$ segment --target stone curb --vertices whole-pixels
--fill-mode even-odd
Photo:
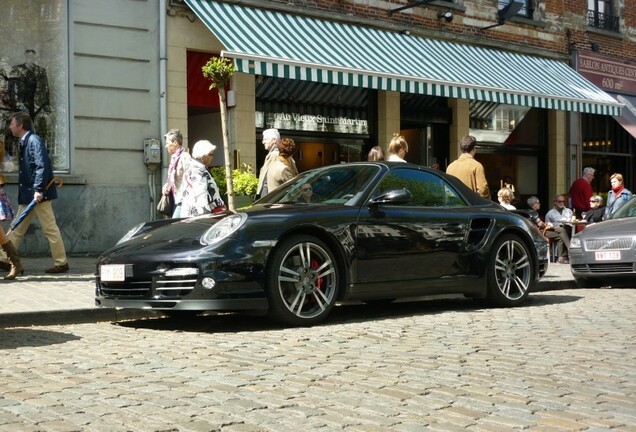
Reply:
[[[6,313],[0,314],[0,328],[78,324],[102,322],[108,321],[112,322],[153,318],[162,317],[162,313],[158,311],[108,308],[86,308],[82,309]],[[558,290],[574,289],[578,288],[574,280],[557,280],[555,281],[549,281],[539,282],[531,292],[538,292]]]

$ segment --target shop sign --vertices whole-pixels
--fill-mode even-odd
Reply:
[[[284,113],[256,112],[256,127],[261,128],[271,128],[302,131],[321,132],[368,135],[368,121],[365,119],[337,116],[307,114],[293,113]]]
[[[624,60],[611,58],[589,53],[578,53],[578,72],[583,76],[602,89],[609,92],[633,95],[636,95],[636,63]]]

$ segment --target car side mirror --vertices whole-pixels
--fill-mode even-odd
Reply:
[[[386,192],[379,196],[370,199],[369,204],[372,206],[376,206],[382,204],[404,204],[410,202],[412,199],[412,194],[406,189],[397,189],[393,190],[390,190]]]

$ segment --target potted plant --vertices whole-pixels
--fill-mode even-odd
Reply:
[[[257,190],[258,180],[254,172],[254,167],[251,165],[243,164],[241,168],[232,170],[232,183],[236,208],[244,207],[252,203]],[[220,167],[213,167],[211,171],[213,177],[219,188],[220,195],[226,200],[227,196],[227,187],[225,183],[225,168]]]
[[[253,165],[242,164],[241,169],[234,169],[232,175],[233,189],[234,189],[236,204],[235,202],[237,208],[243,207],[251,204],[254,200],[257,191],[258,179],[255,174]]]

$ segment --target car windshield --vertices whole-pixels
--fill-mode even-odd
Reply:
[[[380,170],[379,166],[359,164],[344,164],[321,169],[308,171],[299,175],[295,178],[261,199],[258,203],[301,204],[334,204],[353,205],[366,192],[371,181]]]
[[[611,217],[611,219],[616,219],[623,218],[632,217],[636,216],[636,197],[634,197],[626,203],[615,212]]]

